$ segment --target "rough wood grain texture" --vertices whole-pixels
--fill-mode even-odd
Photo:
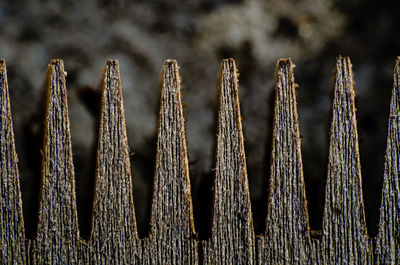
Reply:
[[[0,106],[1,110],[0,117],[0,264],[24,264],[26,261],[23,215],[22,214],[22,205],[19,182],[18,166],[17,165],[18,159],[15,151],[13,130],[12,125],[11,113],[6,70],[6,65],[4,59],[0,59]]]
[[[332,121],[330,135],[330,145],[329,150],[328,173],[326,186],[325,203],[323,221],[323,234],[322,238],[323,264],[371,264],[372,260],[372,254],[371,243],[368,237],[366,228],[362,190],[360,163],[356,122],[355,95],[350,58],[337,58],[336,79],[334,95]]]
[[[78,264],[79,235],[78,231],[76,207],[74,176],[69,125],[66,84],[65,79],[64,65],[62,60],[51,60],[48,70],[47,107],[44,126],[44,142],[42,152],[42,173],[40,197],[40,203],[36,243],[36,249],[34,252],[33,262],[39,264]]]
[[[92,231],[91,238],[89,243],[92,253],[89,263],[93,264],[138,264],[140,257],[140,242],[138,238],[136,224],[132,193],[132,180],[124,112],[123,107],[122,91],[119,72],[118,61],[114,60],[109,60],[106,65],[103,82],[101,106],[101,113],[98,143],[94,201],[93,208]]]
[[[393,87],[388,126],[388,135],[385,161],[384,178],[382,193],[379,228],[378,235],[376,239],[376,247],[375,251],[377,264],[398,264],[400,261],[400,183],[399,185],[400,177],[400,117],[400,57],[398,57],[395,63],[394,72],[394,83]]]
[[[308,264],[311,260],[311,245],[307,206],[301,154],[300,139],[296,101],[295,87],[293,70],[294,66],[290,59],[280,59],[277,64],[276,81],[275,112],[273,130],[271,173],[269,185],[269,194],[265,236],[258,239],[258,256],[260,264]]]
[[[255,243],[246,165],[241,120],[238,91],[238,73],[233,59],[224,59],[221,65],[219,91],[219,104],[218,117],[216,163],[214,185],[211,239],[203,243],[203,258],[204,264],[255,264]]]
[[[202,243],[203,256],[199,256],[197,236],[194,229],[184,122],[180,94],[180,83],[177,64],[172,60],[166,61],[162,73],[161,100],[150,236],[142,241],[138,239],[132,195],[132,183],[118,62],[109,60],[105,68],[99,138],[91,238],[87,244],[79,239],[75,201],[74,173],[72,160],[64,66],[62,60],[52,60],[48,69],[47,107],[43,150],[42,179],[37,239],[25,240],[18,175],[17,160],[14,144],[5,62],[0,61],[0,264],[198,264],[201,257],[205,264],[252,264],[256,262],[255,247],[238,96],[238,75],[233,59],[222,61],[220,76],[217,145],[211,239]],[[397,58],[394,71],[394,84],[390,112],[379,230],[374,250],[365,225],[351,63],[349,59],[340,57],[337,61],[327,182],[322,237],[310,239],[302,167],[293,70],[291,60],[278,61],[270,188],[265,234],[258,239],[258,260],[260,264],[373,264],[398,264],[400,257],[400,164],[399,160],[400,134],[400,58]]]
[[[183,113],[181,101],[180,82],[177,63],[173,60],[167,60],[164,65],[161,75],[161,102],[158,128],[157,155],[156,159],[152,209],[149,238],[145,239],[143,261],[144,264],[198,264],[198,249],[197,236],[194,229],[188,162]]]

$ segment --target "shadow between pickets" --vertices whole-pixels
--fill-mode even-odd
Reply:
[[[0,258],[3,264],[19,263],[96,264],[123,263],[154,264],[219,264],[288,263],[292,264],[325,263],[372,263],[399,262],[400,244],[400,195],[399,180],[400,120],[399,110],[400,58],[396,59],[391,103],[378,235],[374,239],[367,236],[362,189],[351,59],[339,56],[336,63],[336,75],[333,102],[322,238],[311,238],[310,233],[302,163],[293,66],[291,59],[280,59],[277,64],[270,181],[265,232],[256,238],[253,228],[238,92],[238,73],[233,59],[226,59],[221,63],[218,91],[218,104],[215,173],[210,238],[199,242],[194,227],[188,161],[178,68],[176,61],[167,59],[162,69],[161,95],[157,139],[154,183],[149,236],[143,239],[138,238],[133,200],[130,163],[118,61],[108,60],[103,77],[91,233],[88,241],[80,239],[77,218],[74,175],[69,124],[65,75],[63,60],[54,60],[49,64],[48,71],[39,213],[36,238],[32,240],[25,239],[17,163],[12,125],[5,61],[0,60],[0,83],[1,191],[0,223],[1,227]]]

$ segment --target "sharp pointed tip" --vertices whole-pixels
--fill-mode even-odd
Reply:
[[[63,65],[64,63],[62,59],[52,59],[50,62],[49,66],[54,65]]]
[[[64,71],[64,63],[62,59],[52,59],[49,64],[48,67],[48,74],[50,75],[54,72],[62,72],[65,78],[66,75],[67,77],[67,72]],[[51,79],[50,77],[49,82]]]
[[[119,60],[115,59],[108,59],[106,63],[106,67],[111,66],[118,66],[119,64]]]
[[[226,58],[222,60],[224,63],[235,63],[235,60],[232,58]]]
[[[277,61],[277,70],[284,68],[286,68],[293,69],[295,66],[292,62],[291,58],[282,58]]]
[[[105,66],[105,77],[109,77],[113,75],[113,76],[117,76],[119,79],[119,62],[118,60],[108,59]]]
[[[336,69],[336,75],[340,75],[352,77],[352,66],[351,61],[349,57],[344,57],[340,56],[337,58]]]
[[[292,59],[290,58],[282,58],[277,61],[278,66],[283,65],[283,66],[288,65],[294,64],[292,63]]]
[[[350,57],[346,56],[342,57],[344,56],[339,55],[337,58],[337,67],[344,65],[346,65],[351,66],[351,62]]]
[[[345,57],[339,56],[337,59],[335,73],[335,91],[340,91],[344,92],[353,93],[355,92],[353,76],[352,67],[352,65],[349,57]]]
[[[105,95],[106,91],[109,91],[117,89],[118,91],[120,88],[120,79],[119,64],[118,60],[114,60],[110,59],[109,60],[108,59],[104,68],[102,90],[103,97]],[[117,94],[113,93],[111,95],[115,97],[122,98],[122,96],[119,91]]]
[[[168,59],[164,61],[164,67],[172,67],[177,68],[178,66],[177,61],[174,59]]]
[[[238,70],[234,59],[230,58],[228,58],[222,60],[220,69],[221,73],[221,76],[223,79],[230,78],[235,75],[238,75]]]
[[[164,61],[164,64],[162,70],[162,81],[164,82],[171,77],[170,75],[174,76],[178,76],[179,68],[177,61],[173,59],[168,59]],[[169,73],[167,76],[164,74]]]
[[[234,59],[232,58],[225,58],[227,59],[223,59],[221,65],[222,63],[222,67],[227,67],[234,66],[232,67],[236,68],[236,63]]]

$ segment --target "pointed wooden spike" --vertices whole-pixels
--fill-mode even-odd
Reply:
[[[377,264],[396,264],[400,259],[400,186],[399,182],[400,170],[400,152],[399,154],[400,146],[400,57],[398,57],[395,63],[394,72],[394,83],[392,93],[388,130],[386,154],[385,161],[384,180],[382,192],[382,197],[380,213],[379,231],[376,240],[376,249],[375,251]]]
[[[42,178],[39,214],[36,243],[36,257],[34,257],[34,263],[43,264],[75,264],[78,262],[77,257],[77,253],[79,238],[76,208],[74,176],[69,125],[67,95],[65,80],[66,72],[64,72],[64,65],[62,60],[52,60],[48,68],[47,108],[46,112],[44,128],[44,142],[42,152]]]
[[[356,122],[355,93],[353,85],[352,66],[349,58],[343,58],[341,57],[337,59],[336,80],[335,86],[331,130],[328,167],[323,224],[322,250],[323,252],[324,264],[371,264],[372,260],[372,251],[366,228],[362,189],[360,163]]]
[[[220,73],[218,124],[217,140],[216,163],[214,185],[214,196],[212,226],[212,232],[210,240],[203,243],[204,261],[205,264],[255,264],[255,243],[247,175],[241,120],[238,91],[238,73],[233,59],[227,59],[222,62]]]
[[[26,262],[26,259],[23,216],[22,211],[22,204],[20,190],[18,168],[17,164],[18,160],[15,148],[11,114],[10,101],[8,91],[7,77],[5,60],[0,58],[0,106],[1,110],[0,117],[0,264],[22,264]]]
[[[136,222],[132,193],[132,180],[129,155],[129,148],[127,138],[121,86],[118,62],[117,60],[109,60],[105,67],[103,83],[101,106],[101,114],[99,130],[96,172],[94,202],[93,206],[92,231],[90,243],[93,253],[91,262],[94,264],[138,264],[140,256],[140,244],[137,233]]]
[[[290,59],[280,59],[277,64],[276,81],[275,111],[273,132],[271,173],[269,187],[269,202],[266,221],[266,231],[264,237],[260,239],[258,248],[259,252],[259,262],[263,264],[310,264],[311,244],[309,230],[308,215],[301,154],[300,139],[296,101],[295,87],[293,70],[294,66]]]
[[[186,143],[183,113],[181,101],[180,82],[177,63],[173,60],[167,60],[164,65],[161,76],[162,80],[161,85],[161,101],[158,132],[157,149],[152,207],[152,212],[149,238],[146,240],[144,248],[143,263],[150,264],[198,264],[197,236],[194,230],[189,172]]]

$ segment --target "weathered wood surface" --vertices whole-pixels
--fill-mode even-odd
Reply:
[[[399,264],[400,260],[400,183],[400,122],[400,57],[398,57],[395,63],[394,72],[394,82],[393,86],[388,127],[387,145],[386,152],[384,174],[384,179],[382,191],[382,199],[380,213],[380,218],[378,235],[376,239],[376,247],[375,251],[377,264]]]
[[[260,264],[309,264],[313,259],[311,249],[310,233],[302,163],[300,141],[300,134],[298,122],[294,76],[293,70],[294,66],[290,59],[282,59],[278,61],[276,73],[275,111],[273,129],[272,152],[267,215],[266,222],[266,230],[264,236],[258,240],[258,259]]]
[[[336,77],[334,93],[332,120],[330,134],[330,140],[327,181],[326,186],[325,203],[323,219],[322,243],[321,247],[322,253],[322,264],[371,264],[372,260],[372,246],[367,233],[365,218],[362,188],[357,128],[356,123],[355,94],[353,83],[352,66],[349,58],[345,57],[338,57],[336,67]]]
[[[291,59],[281,59],[277,65],[275,111],[269,193],[265,233],[257,239],[258,247],[256,252],[246,168],[238,93],[238,75],[234,61],[230,59],[222,61],[220,75],[217,144],[211,231],[210,239],[199,242],[194,228],[187,153],[178,68],[176,61],[166,60],[161,77],[161,98],[152,211],[149,237],[138,239],[133,201],[132,182],[118,62],[109,60],[104,71],[91,237],[87,243],[80,239],[77,222],[73,166],[69,126],[64,66],[61,60],[52,60],[48,69],[47,108],[45,117],[41,191],[37,235],[33,240],[25,240],[17,162],[12,127],[5,62],[0,61],[0,264],[197,264],[201,261],[208,264],[399,264],[400,246],[400,185],[399,181],[400,117],[400,57],[396,60],[390,113],[379,229],[374,246],[367,233],[365,222],[352,73],[349,58],[338,58],[334,94],[328,170],[322,238],[310,238],[304,180],[303,176],[293,68]]]
[[[22,205],[19,182],[18,166],[17,165],[18,159],[15,151],[14,138],[12,124],[10,104],[5,61],[1,58],[0,63],[0,106],[1,110],[0,117],[0,234],[0,264],[24,264],[26,261],[26,253],[24,233],[24,227],[22,211]]]
[[[80,244],[76,208],[74,174],[74,170],[72,156],[68,112],[67,95],[63,60],[52,60],[48,69],[47,106],[44,127],[44,141],[42,151],[42,169],[39,211],[37,233],[32,260],[36,264],[74,264],[78,263],[78,249]]]
[[[114,60],[109,60],[106,65],[103,78],[100,121],[99,132],[93,210],[91,238],[89,239],[90,255],[87,261],[90,264],[140,264],[141,252],[141,247],[137,232],[135,215],[133,203],[132,182],[128,144],[123,106],[122,91],[119,70],[118,61]]]
[[[211,238],[207,241],[203,243],[203,258],[204,264],[254,264],[256,261],[255,248],[255,237],[253,228],[250,197],[249,191],[243,138],[238,90],[238,75],[235,63],[233,59],[227,59],[222,61],[220,72],[219,98],[216,160],[212,216],[212,227]]]
[[[183,112],[181,103],[180,80],[177,63],[173,60],[166,60],[161,75],[161,100],[158,127],[157,154],[156,160],[150,231],[149,237],[144,240],[143,264],[198,264],[197,235],[194,230],[194,226],[188,163]]]

